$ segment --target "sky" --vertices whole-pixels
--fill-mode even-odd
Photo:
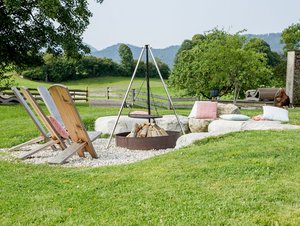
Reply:
[[[149,44],[154,48],[164,48],[173,45],[179,45],[186,39],[190,39],[196,34],[203,33],[217,27],[225,30],[231,33],[246,29],[248,34],[262,34],[280,32],[291,24],[300,22],[300,0],[106,0],[101,4],[96,3],[96,0],[88,0],[89,4],[89,8],[93,14],[88,27],[83,36],[83,42],[91,45],[99,50],[118,43],[132,44],[138,46]]]

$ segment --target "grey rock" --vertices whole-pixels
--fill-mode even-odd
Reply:
[[[115,123],[117,119],[117,116],[105,116],[107,117],[102,117],[98,118],[95,122],[95,131],[101,131],[103,135],[104,134],[111,134],[112,131]],[[115,134],[126,132],[130,132],[135,123],[142,123],[146,121],[145,119],[129,118],[131,117],[125,116],[120,116],[119,120],[114,133]]]
[[[214,120],[212,119],[203,119],[189,118],[189,128],[192,133],[204,132],[208,132],[208,125]]]
[[[177,149],[190,145],[196,141],[199,140],[201,140],[208,137],[221,135],[223,133],[216,132],[212,132],[210,133],[206,132],[203,132],[199,133],[191,133],[183,135],[179,137],[176,143],[175,149]]]
[[[244,121],[233,121],[223,120],[219,119],[221,120],[216,120],[209,124],[208,129],[209,132],[216,132],[225,133],[241,131],[246,130],[276,130],[295,129],[300,129],[300,126],[287,124],[283,124],[282,125],[280,121],[256,121],[252,120]]]
[[[218,117],[223,114],[240,114],[240,110],[239,109],[236,105],[232,104],[228,104],[218,103],[217,110],[217,115]]]
[[[164,129],[168,131],[174,131],[181,132],[181,128],[177,120],[175,115],[164,115],[163,118],[159,118],[155,120],[157,125]],[[183,127],[183,129],[186,133],[189,132],[189,128],[188,121],[189,121],[188,117],[184,116],[177,115]]]
[[[148,120],[144,119],[131,118],[127,116],[120,116],[120,118],[116,127],[114,134],[116,134],[126,132],[130,132],[132,129],[135,123],[143,123]],[[103,135],[104,134],[111,134],[112,131],[115,123],[117,119],[117,116],[105,116],[107,117],[102,117],[98,118],[95,122],[95,130],[97,131],[101,131]],[[157,125],[166,130],[171,131],[176,131],[181,132],[181,128],[175,116],[173,115],[166,115],[162,117],[164,118],[159,118],[155,120]],[[188,122],[188,118],[184,116],[178,116],[180,121],[181,122],[185,132],[189,132]]]

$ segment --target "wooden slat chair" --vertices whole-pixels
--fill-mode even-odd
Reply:
[[[92,144],[92,140],[94,140],[99,136],[101,132],[95,132],[89,135],[86,130],[78,112],[76,108],[73,100],[69,92],[68,88],[62,85],[54,85],[49,88],[49,91],[62,118],[64,124],[69,133],[72,144],[64,151],[60,154],[56,156],[49,161],[48,162],[52,164],[60,164],[64,163],[67,159],[77,152],[80,157],[84,157],[84,152],[88,151],[93,158],[97,158],[96,152]]]
[[[34,98],[25,86],[20,88],[21,94],[16,87],[11,88],[23,106],[41,133],[41,136],[33,139],[20,145],[13,147],[8,150],[15,150],[25,145],[34,143],[43,140],[47,142],[38,147],[27,152],[18,157],[22,159],[27,158],[36,153],[50,146],[55,150],[55,144],[57,144],[63,149],[67,148],[64,141],[60,136],[51,123]],[[38,117],[39,121],[31,109],[22,96],[21,93],[22,93]],[[43,129],[42,123],[49,132],[48,134],[44,128]]]
[[[29,116],[32,120],[39,131],[40,132],[40,136],[32,139],[26,142],[19,144],[8,149],[8,151],[12,151],[20,149],[20,148],[31,144],[40,142],[44,140],[45,141],[49,141],[50,139],[50,134],[48,134],[44,128],[25,100],[17,88],[18,87],[12,87],[12,90],[17,98],[19,102],[23,107],[26,111]]]
[[[52,97],[47,88],[43,86],[38,86],[37,88],[40,95],[48,110],[52,117],[53,117],[64,127],[65,127],[64,123],[60,114]],[[95,132],[97,131],[91,132],[92,131],[87,131],[89,137],[92,142],[96,139],[97,139],[101,132]],[[70,142],[69,143],[70,145]]]
[[[43,86],[38,86],[37,88],[40,95],[48,110],[52,117],[53,116],[63,127],[64,125],[64,124],[60,114],[54,102],[54,101],[47,88]]]

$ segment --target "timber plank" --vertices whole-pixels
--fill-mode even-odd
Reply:
[[[19,156],[18,157],[18,158],[23,159],[25,159],[38,152],[42,150],[43,149],[58,143],[58,140],[51,140],[47,142],[48,143],[43,144],[36,148],[23,154]]]
[[[77,152],[81,150],[86,145],[85,141],[84,143],[73,143],[67,148],[58,155],[52,158],[47,162],[50,164],[61,164],[65,163],[67,159]]]

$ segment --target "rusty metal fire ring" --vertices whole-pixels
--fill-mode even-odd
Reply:
[[[176,146],[176,142],[180,135],[180,132],[172,131],[165,131],[170,135],[168,136],[147,137],[126,137],[129,133],[130,132],[116,134],[116,146],[125,148],[133,150],[151,150],[153,149],[157,150],[162,149],[173,148]]]

